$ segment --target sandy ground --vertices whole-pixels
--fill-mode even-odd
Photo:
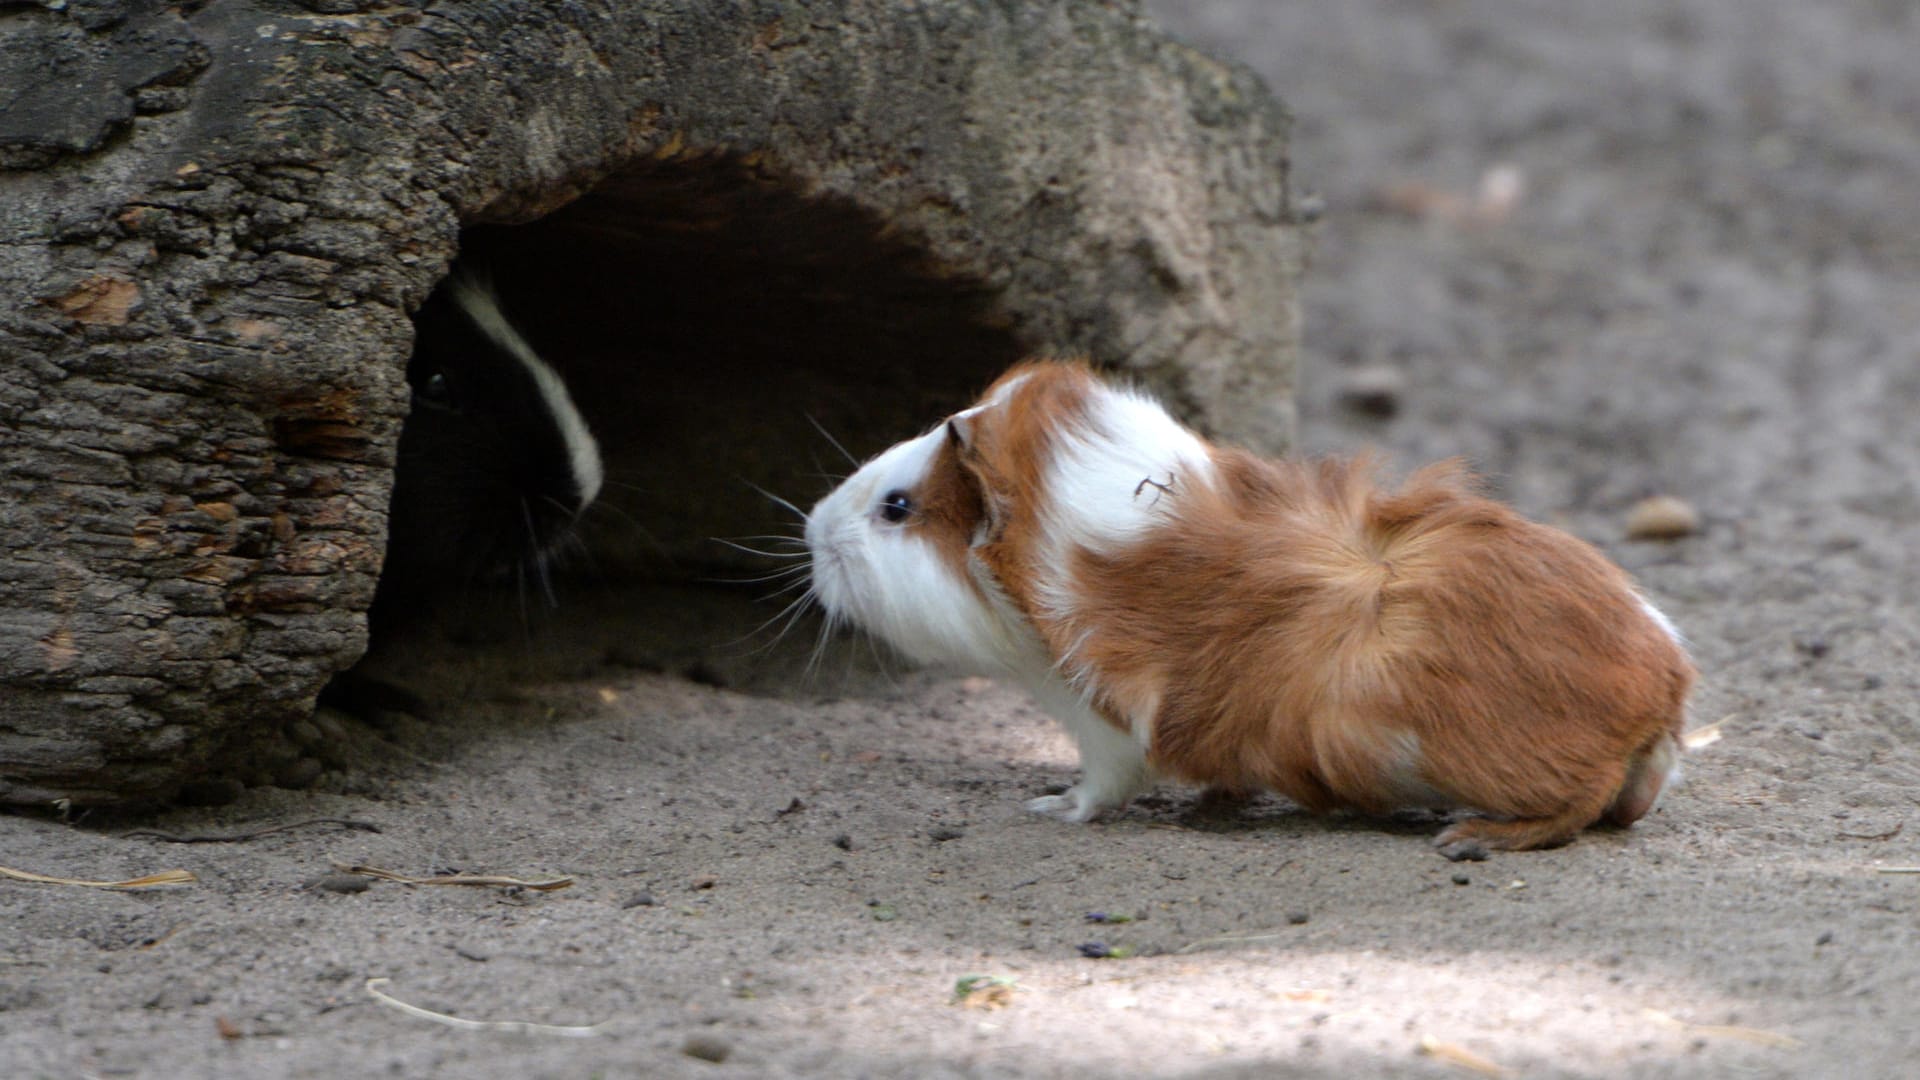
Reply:
[[[1920,128],[1920,15],[1900,0],[1618,0],[1610,4],[1243,0],[1158,5],[1179,35],[1254,64],[1298,112],[1297,179],[1326,202],[1308,304],[1304,433],[1310,450],[1385,445],[1400,463],[1467,454],[1527,513],[1564,524],[1629,566],[1690,636],[1702,670],[1698,722],[1726,721],[1661,810],[1629,832],[1589,833],[1567,848],[1453,865],[1428,849],[1432,821],[1315,820],[1273,800],[1223,814],[1170,787],[1088,828],[1026,817],[1021,800],[1072,776],[1071,748],[1016,692],[978,680],[884,671],[851,642],[806,681],[791,652],[708,651],[771,612],[684,594],[605,595],[578,587],[532,635],[477,633],[460,617],[390,665],[430,706],[328,722],[311,734],[332,766],[311,789],[252,788],[235,804],[125,823],[0,816],[0,864],[93,879],[188,868],[199,884],[129,894],[0,881],[0,1074],[30,1076],[1420,1076],[1907,1076],[1920,1049],[1920,878],[1882,872],[1920,861],[1920,607]],[[561,891],[378,883],[354,893],[322,879],[336,859],[422,875],[452,871],[575,879]],[[1682,496],[1705,516],[1699,536],[1660,544],[1624,538],[1629,506],[1656,491]],[[316,825],[237,843],[178,845],[128,831],[223,832],[319,817],[377,823],[380,833]],[[461,1018],[594,1027],[588,1032],[454,1028],[378,1001],[368,981],[398,999]],[[1395,380],[1390,420],[1352,407],[1355,380]],[[977,973],[1013,981],[955,1003],[956,981]]]

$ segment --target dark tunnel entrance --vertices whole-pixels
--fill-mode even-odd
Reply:
[[[606,457],[605,514],[588,514],[582,525],[600,571],[624,579],[686,579],[738,560],[713,538],[763,533],[781,518],[755,486],[805,505],[827,488],[821,474],[844,473],[847,464],[820,428],[861,458],[929,424],[966,401],[1019,355],[1019,345],[990,315],[990,297],[977,283],[947,276],[872,217],[844,202],[803,197],[782,183],[723,157],[694,164],[652,165],[615,175],[578,200],[526,226],[473,226],[463,236],[460,263],[491,275],[505,307],[565,379]],[[614,518],[646,530],[651,539],[623,538]]]
[[[692,162],[651,163],[617,174],[562,208],[524,225],[480,224],[464,230],[454,276],[488,280],[504,314],[560,378],[598,443],[606,482],[541,574],[452,575],[405,589],[384,578],[374,614],[370,658],[377,665],[417,651],[423,640],[538,650],[555,635],[586,634],[581,623],[598,619],[616,660],[734,683],[755,680],[737,648],[716,659],[710,647],[737,642],[785,602],[757,601],[768,589],[729,586],[769,567],[719,540],[798,534],[796,517],[769,495],[806,507],[852,467],[840,449],[862,459],[964,405],[1022,352],[1012,333],[994,317],[990,292],[973,280],[947,274],[867,212],[840,200],[808,197],[738,161],[719,157]],[[455,542],[427,530],[425,553],[390,551],[388,571],[408,574],[442,556],[434,544]],[[416,354],[449,348],[447,320],[424,317],[416,317]],[[403,521],[419,491],[396,488],[393,521]],[[429,419],[417,385],[411,426]],[[329,692],[334,699],[370,666],[364,663]]]

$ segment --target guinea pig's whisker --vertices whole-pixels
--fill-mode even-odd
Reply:
[[[775,559],[794,559],[807,557],[806,551],[780,552],[764,550],[730,540],[719,538],[714,538],[714,542],[735,550],[759,557]]]
[[[787,594],[798,588],[810,585],[809,581],[801,579],[789,583],[763,596],[756,598],[756,602],[767,602]]]
[[[531,504],[524,497],[521,501],[522,518],[528,535],[532,555],[528,560],[540,590],[550,607],[558,607],[558,601],[549,572],[548,559],[543,551]]]
[[[824,618],[816,634],[815,640],[802,670],[802,678],[811,681],[818,672],[834,627],[834,620]]]
[[[852,465],[857,469],[860,462],[821,423],[810,414],[803,414],[807,420],[835,450],[839,452]]]
[[[753,655],[758,655],[774,647],[800,618],[813,600],[813,595],[810,591],[793,599],[778,612],[746,633],[728,643],[729,647],[741,645],[759,636],[777,624],[781,624],[779,631],[763,646],[753,651]]]
[[[803,525],[807,519],[806,512],[790,501],[769,491],[750,481],[743,480],[746,486],[769,500],[778,506],[791,512],[798,517]]]
[[[895,659],[882,653],[876,638],[870,634],[862,634],[861,637],[866,641],[870,655],[873,657],[877,671],[885,678],[890,686],[897,691],[903,689]]]
[[[800,568],[800,573],[743,578],[713,577],[698,579],[701,584],[723,586],[731,588],[746,587],[779,583],[778,587],[771,592],[755,597],[755,603],[763,603],[785,595],[808,583],[808,579],[804,576],[804,568]]]
[[[599,559],[591,546],[575,531],[569,530],[557,544],[553,554],[556,565],[565,566],[568,559],[577,559],[581,565],[585,566],[588,576],[594,580],[603,579],[605,575]]]
[[[607,499],[597,499],[581,511],[576,520],[583,521],[590,517],[607,515],[639,537],[645,544],[669,563],[673,561],[673,555],[657,536],[630,513]],[[644,490],[634,485],[622,485],[637,492]]]
[[[752,585],[799,578],[803,580],[809,569],[806,565],[785,567],[768,573],[737,577],[714,577],[704,579],[707,584]]]
[[[790,591],[798,585],[806,583],[808,567],[804,566],[786,567],[777,572],[747,577],[711,577],[702,579],[702,583],[731,586],[750,586],[778,582],[782,583],[780,588],[775,592],[759,599],[763,601]]]

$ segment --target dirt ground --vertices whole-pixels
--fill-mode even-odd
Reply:
[[[606,594],[576,587],[532,633],[477,634],[459,617],[386,668],[431,705],[323,723],[312,734],[331,768],[310,789],[252,788],[235,804],[126,823],[0,816],[0,865],[91,879],[190,869],[197,885],[126,893],[0,881],[0,1071],[9,1076],[1024,1077],[1907,1076],[1920,1049],[1920,877],[1885,872],[1920,862],[1920,237],[1920,10],[1902,0],[1617,0],[1613,3],[1167,0],[1155,12],[1179,36],[1255,65],[1297,113],[1296,181],[1325,201],[1307,304],[1303,437],[1311,451],[1384,445],[1401,464],[1466,454],[1525,512],[1566,525],[1630,567],[1688,635],[1702,672],[1696,722],[1723,725],[1658,812],[1630,831],[1590,832],[1567,848],[1450,865],[1427,846],[1434,822],[1312,819],[1273,799],[1220,813],[1171,786],[1085,828],[1026,816],[1021,801],[1073,775],[1071,747],[1018,693],[982,680],[889,671],[846,642],[808,679],[797,650],[714,650],[772,611],[689,593]],[[331,862],[575,881],[560,891],[374,883],[355,893],[326,877]],[[1703,530],[1677,542],[1627,540],[1628,508],[1657,492],[1697,506]],[[225,832],[322,817],[377,823],[377,833],[320,824],[229,844],[176,844],[128,831]],[[374,993],[465,1019],[594,1027],[581,1031],[456,1027],[395,1008]],[[957,982],[973,974],[1011,979],[955,1001]]]

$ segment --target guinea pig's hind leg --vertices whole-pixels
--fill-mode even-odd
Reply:
[[[1489,850],[1525,850],[1558,846],[1571,840],[1582,830],[1597,821],[1614,795],[1614,788],[1608,787],[1592,795],[1584,795],[1557,813],[1543,816],[1502,819],[1475,817],[1455,823],[1439,833],[1433,842],[1441,854],[1452,861],[1477,861],[1485,858]]]
[[[1629,764],[1626,779],[1616,796],[1604,813],[1606,822],[1620,826],[1630,825],[1649,812],[1658,802],[1664,790],[1677,783],[1680,773],[1680,744],[1674,736],[1663,732],[1650,746],[1637,755]]]
[[[1039,797],[1026,802],[1028,811],[1075,823],[1086,823],[1105,810],[1118,807],[1153,784],[1153,773],[1146,760],[1144,747],[1131,734],[1119,730],[1090,708],[1076,701],[1053,710],[1074,738],[1080,753],[1082,779],[1065,793]]]

